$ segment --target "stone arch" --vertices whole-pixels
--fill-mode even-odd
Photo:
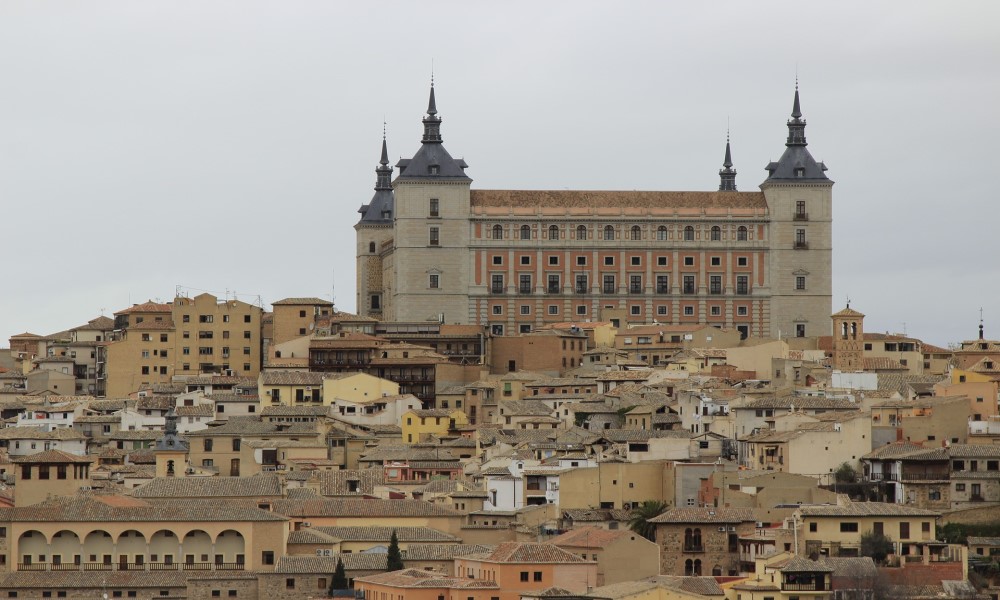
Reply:
[[[36,530],[29,530],[22,533],[18,540],[18,561],[25,564],[43,563],[48,562],[48,540],[43,532]]]
[[[116,541],[116,559],[119,564],[142,564],[147,554],[147,542],[145,536],[138,530],[131,529],[123,532],[119,535]]]
[[[693,567],[693,575],[698,576],[702,576],[702,563],[701,559],[695,559]]]
[[[185,564],[200,563],[209,562],[212,553],[212,538],[204,530],[192,530],[187,532],[183,538],[181,547]]]
[[[102,562],[110,565],[113,559],[114,545],[114,541],[109,532],[101,530],[96,530],[88,533],[84,538],[83,551],[83,558],[84,562]]]
[[[158,530],[150,537],[148,545],[148,550],[151,562],[161,562],[167,564],[172,564],[179,561],[179,542],[176,532],[169,530]],[[155,561],[153,558],[154,554],[156,557]]]
[[[215,539],[215,563],[243,563],[245,560],[245,550],[246,546],[244,536],[238,531],[230,529],[221,532]]]
[[[51,557],[50,561],[54,564],[79,564],[82,560],[82,543],[77,533],[69,530],[60,530],[54,534],[49,545]]]

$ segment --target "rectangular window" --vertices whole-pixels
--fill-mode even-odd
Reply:
[[[669,275],[656,275],[656,294],[669,294]]]
[[[802,338],[806,337],[806,325],[801,323],[796,324],[796,337]]]
[[[547,310],[548,314],[551,315],[558,315],[559,313],[559,306],[557,305],[548,305]]]
[[[492,264],[495,265],[502,265],[503,263],[503,257],[500,255],[496,255],[492,256]]]
[[[614,275],[605,274],[603,277],[603,283],[602,292],[606,294],[613,294],[616,292],[615,277]]]
[[[491,277],[491,292],[495,294],[499,294],[504,292],[504,275],[500,274],[493,274]]]
[[[520,311],[519,311],[521,315],[530,315],[530,305],[520,305]]]
[[[533,573],[533,581],[536,582],[540,582],[543,580],[542,577],[542,572],[536,571],[534,572]]]
[[[738,275],[736,279],[737,281],[736,288],[736,295],[745,295],[749,294],[749,276],[743,275]]]
[[[576,308],[576,314],[579,315],[586,315],[587,313],[587,309],[586,305],[577,305]]]
[[[605,266],[614,266],[614,257],[612,256],[605,256],[603,262]]]
[[[721,307],[719,306],[711,306],[710,309],[710,314],[713,316],[721,316]]]
[[[839,524],[840,528],[840,532],[858,532],[859,526],[857,522],[842,522]]]
[[[639,256],[631,256],[630,258],[630,262],[631,266],[641,266],[641,257]]]
[[[521,294],[532,294],[532,288],[531,275],[527,274],[520,274],[519,279],[518,292]]]
[[[520,581],[524,582],[528,582],[529,580],[529,572],[525,571],[521,571],[523,572],[520,572]]]
[[[808,248],[806,240],[806,229],[797,229],[796,232],[795,244],[795,248],[802,249]]]
[[[575,284],[575,290],[577,294],[584,294],[588,292],[588,275],[576,275]]]
[[[738,306],[736,310],[737,312],[737,316],[748,316],[748,307],[744,306]]]
[[[694,257],[692,256],[686,256],[683,258],[683,262],[684,266],[694,266]]]
[[[576,265],[579,266],[586,266],[587,262],[587,260],[586,256],[577,256],[576,259]]]
[[[429,199],[429,217],[439,217],[439,199],[435,198]]]
[[[630,308],[630,313],[632,316],[636,316],[641,315],[641,306],[639,305],[631,305]]]
[[[796,290],[806,290],[806,280],[805,276],[796,276],[795,287]]]
[[[495,315],[502,315],[503,313],[503,306],[498,304],[494,305],[492,305],[492,314]]]
[[[547,293],[552,294],[558,294],[560,291],[560,276],[556,274],[549,274],[547,280]]]
[[[558,266],[559,264],[559,257],[557,256],[549,256],[548,259],[548,265],[551,266]]]
[[[629,282],[629,293],[634,294],[641,294],[643,290],[642,281],[642,275],[630,275]]]
[[[742,267],[747,267],[748,265],[748,258],[746,257],[740,256],[742,257],[737,257],[737,266]]]
[[[429,289],[439,289],[439,274],[429,274]]]
[[[695,275],[683,275],[683,294],[692,294],[696,293]]]
[[[659,305],[656,310],[657,314],[658,315],[662,316],[667,314],[667,306],[663,305]]]
[[[807,220],[806,203],[803,199],[796,201],[795,214],[794,216],[796,220]]]
[[[899,522],[899,539],[901,540],[910,538],[910,522]]]
[[[711,266],[721,266],[721,257],[716,256],[712,256],[710,260],[711,262]]]
[[[440,246],[440,236],[438,227],[430,227],[429,230],[429,245],[434,246]]]
[[[711,275],[710,278],[710,294],[717,295],[722,294],[722,276],[718,275]]]
[[[685,316],[692,316],[695,314],[694,311],[694,307],[690,305],[683,307],[683,312]]]

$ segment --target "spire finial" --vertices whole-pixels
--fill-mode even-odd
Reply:
[[[386,135],[387,125],[385,119],[383,121],[383,137],[379,165],[376,169],[376,183],[375,190],[391,190],[391,180],[392,168],[389,164],[387,148],[387,133]]]
[[[720,180],[719,191],[737,191],[736,183],[735,179],[737,172],[733,167],[730,142],[730,130],[728,124],[728,116],[727,118],[727,131],[725,153],[723,168],[719,170]]]
[[[849,296],[849,294],[846,298],[846,308],[850,309],[850,304],[851,300]]]
[[[802,114],[800,108],[799,89],[798,80],[798,76],[796,76],[795,89],[793,108],[791,116],[795,119],[801,118]]]
[[[979,331],[979,339],[982,340],[984,339],[984,328],[983,315],[983,311],[982,306],[979,310],[980,314]]]

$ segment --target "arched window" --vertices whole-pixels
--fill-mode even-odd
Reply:
[[[641,240],[641,229],[638,225],[631,227],[631,240]]]
[[[712,570],[712,575],[715,576],[722,576],[723,574],[723,570],[721,566],[719,565],[715,565]]]
[[[530,226],[526,225],[522,225],[520,228],[520,239],[530,239],[531,235],[531,231]]]
[[[690,558],[685,561],[685,576],[689,576],[693,575],[693,562]]]
[[[587,227],[583,225],[579,225],[576,230],[576,239],[583,240],[587,239]]]
[[[692,241],[695,239],[693,226],[686,226],[684,229],[684,241]]]
[[[613,226],[607,225],[604,229],[604,240],[614,240],[615,232]]]
[[[718,226],[713,226],[711,229],[711,241],[721,241],[721,228]]]
[[[744,226],[740,226],[737,231],[737,241],[748,241],[748,229]]]
[[[664,225],[657,228],[657,240],[661,241],[665,241],[667,238],[667,229]]]
[[[693,576],[702,576],[702,561],[699,559],[695,559],[693,567]]]
[[[702,536],[700,528],[694,528],[692,535],[692,542],[694,547],[699,548],[702,546]]]
[[[371,253],[375,253],[376,249],[376,243],[372,240],[369,244],[369,252]]]
[[[551,225],[548,230],[548,236],[550,240],[559,240],[559,227],[555,225]]]
[[[492,231],[492,235],[493,239],[503,239],[503,229],[501,225],[498,224],[493,226]]]
[[[691,547],[693,545],[692,540],[692,528],[686,528],[684,532],[684,545],[686,549]]]

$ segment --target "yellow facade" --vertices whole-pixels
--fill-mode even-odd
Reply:
[[[417,443],[432,435],[437,436],[446,435],[450,429],[469,424],[465,413],[461,410],[450,410],[439,409],[437,410],[412,410],[403,414],[401,419],[402,439],[403,443]]]
[[[336,399],[346,400],[359,403],[376,398],[399,395],[399,384],[389,380],[363,373],[354,373],[343,376],[334,376],[323,380],[323,405],[328,405]]]

